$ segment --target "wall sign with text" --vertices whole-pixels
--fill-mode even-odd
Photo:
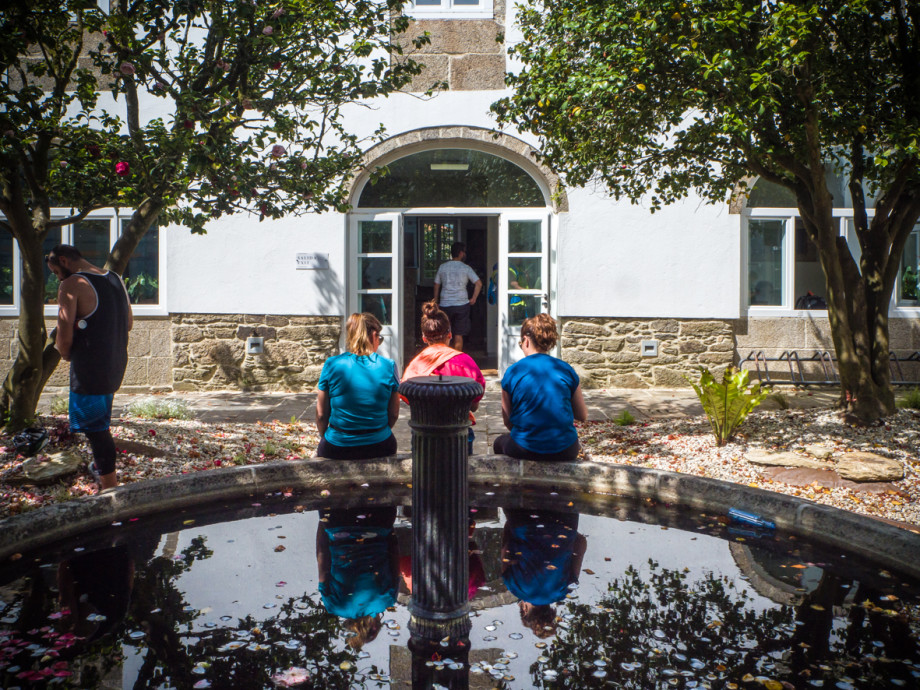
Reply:
[[[296,269],[301,270],[322,270],[329,269],[329,253],[307,252],[309,253],[297,253],[295,258],[296,262]]]

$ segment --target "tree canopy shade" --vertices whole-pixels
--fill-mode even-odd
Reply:
[[[344,179],[356,167],[367,144],[346,129],[342,108],[356,102],[387,95],[405,85],[421,69],[410,60],[395,60],[398,35],[408,27],[401,0],[287,0],[283,3],[230,0],[112,0],[106,12],[93,0],[22,0],[7,4],[0,16],[0,66],[7,76],[0,84],[0,228],[9,230],[20,247],[23,268],[20,303],[19,355],[4,386],[4,407],[11,412],[10,426],[22,426],[34,413],[38,393],[57,361],[50,348],[43,359],[42,245],[49,230],[76,222],[95,209],[114,206],[135,209],[106,264],[120,274],[145,231],[156,221],[179,223],[201,233],[209,222],[226,214],[248,212],[263,218],[346,207]],[[55,202],[74,210],[64,218],[51,216]]]
[[[524,68],[507,79],[515,94],[492,105],[499,121],[539,135],[546,163],[564,172],[570,185],[600,180],[616,196],[647,203],[653,211],[694,191],[715,204],[746,190],[738,183],[753,174],[791,191],[826,277],[829,317],[842,380],[841,404],[866,422],[895,410],[889,370],[888,309],[903,249],[920,211],[920,4],[903,0],[837,0],[800,3],[752,0],[689,0],[610,2],[599,0],[537,0],[519,10],[522,40],[510,50]],[[856,262],[832,217],[833,199],[826,180],[843,174],[851,195],[860,256]],[[864,188],[877,200],[870,207]]]

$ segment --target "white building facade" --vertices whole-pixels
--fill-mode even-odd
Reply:
[[[402,366],[422,347],[418,326],[419,306],[432,295],[434,272],[454,241],[466,242],[469,262],[485,283],[465,346],[483,368],[501,371],[522,355],[518,345],[521,320],[543,310],[557,318],[562,336],[557,354],[577,368],[586,387],[684,387],[701,364],[717,370],[760,353],[771,359],[793,350],[805,359],[815,352],[833,352],[825,309],[795,307],[806,294],[823,295],[824,278],[792,204],[778,190],[758,184],[745,204],[715,206],[693,196],[653,214],[646,207],[608,198],[601,189],[563,187],[558,176],[534,157],[536,142],[511,131],[497,131],[488,106],[505,94],[504,73],[513,69],[504,51],[515,39],[512,9],[502,0],[417,0],[413,32],[428,31],[433,41],[414,57],[427,66],[409,90],[352,112],[350,130],[369,136],[382,121],[389,137],[366,152],[365,165],[352,181],[349,214],[325,213],[260,222],[246,215],[215,221],[203,237],[178,226],[155,229],[143,240],[126,273],[136,317],[124,390],[313,389],[325,359],[341,350],[344,320],[352,311],[372,311],[385,325],[385,352]],[[920,349],[920,291],[917,287],[920,242],[916,231],[908,244],[891,310],[891,350],[904,359]],[[0,248],[0,328],[10,349],[0,351],[0,369],[8,369],[16,353],[19,259],[11,237]],[[107,210],[49,237],[48,248],[62,241],[74,244],[100,265],[127,217]],[[841,234],[851,233],[851,213],[843,187],[837,195]],[[371,170],[386,165],[390,173],[375,185],[369,181]],[[432,82],[450,86],[430,99],[421,96]],[[262,338],[261,353],[246,347],[251,337]],[[494,305],[486,299],[490,279],[496,284]],[[67,385],[63,367],[50,384]],[[50,322],[57,310],[49,301],[46,313]],[[777,374],[786,365],[772,362]]]

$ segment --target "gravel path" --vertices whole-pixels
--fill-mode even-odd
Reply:
[[[826,410],[756,411],[744,424],[734,442],[717,448],[704,416],[620,426],[612,422],[589,422],[579,426],[587,460],[634,465],[715,478],[784,493],[872,516],[920,526],[920,411],[902,410],[879,425],[868,428],[855,428],[842,422],[839,415]],[[237,465],[312,457],[319,440],[314,425],[295,421],[246,424],[122,418],[112,424],[116,439],[126,450],[119,457],[118,474],[120,483]],[[903,463],[905,477],[889,485],[830,488],[815,482],[800,486],[776,480],[773,470],[746,462],[745,453],[753,449],[798,451],[813,443],[832,447],[835,453],[868,451]],[[96,491],[89,474],[80,472],[50,486],[36,487],[20,483],[22,459],[5,452],[0,458],[0,518]],[[42,417],[41,424],[53,432],[46,454],[68,448],[89,459],[89,449],[79,436],[76,440],[67,432],[66,417]]]

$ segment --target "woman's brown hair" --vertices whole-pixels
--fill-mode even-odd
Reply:
[[[349,316],[346,325],[346,349],[357,355],[368,355],[374,353],[374,348],[372,340],[373,334],[381,332],[382,326],[378,319],[372,314],[365,312],[363,313],[355,313]]]
[[[451,327],[449,318],[446,313],[442,311],[434,300],[422,304],[421,332],[424,338],[431,344],[446,343],[451,334]]]
[[[555,347],[558,338],[558,334],[555,321],[550,315],[544,313],[525,319],[522,325],[521,337],[529,336],[534,347],[541,352],[546,352]]]

